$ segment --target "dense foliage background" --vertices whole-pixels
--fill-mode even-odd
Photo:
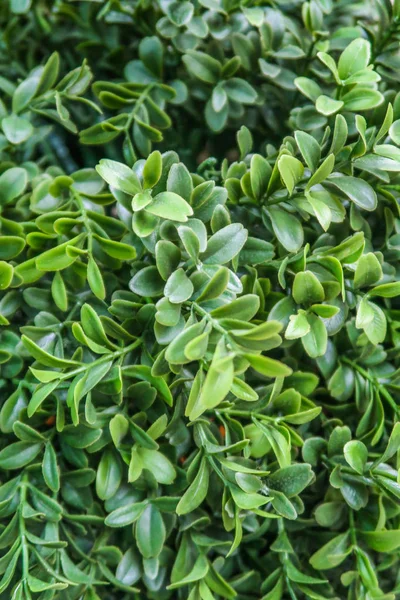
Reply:
[[[400,49],[400,1],[333,1],[171,0],[2,0],[0,8],[0,600],[221,600],[300,600],[304,599],[393,600],[400,595],[400,485],[399,481],[400,333]]]

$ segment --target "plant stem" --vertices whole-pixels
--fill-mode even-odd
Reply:
[[[26,529],[25,520],[23,516],[23,508],[26,502],[27,488],[27,476],[28,475],[24,474],[21,481],[20,490],[19,522],[19,530],[21,542],[22,552],[22,559],[23,581],[27,580],[29,573],[29,551],[28,544],[26,538]]]
[[[350,509],[349,512],[349,526],[351,541],[353,545],[353,546],[357,547],[357,543],[355,526],[354,519],[354,513],[352,509]]]
[[[151,83],[145,88],[137,100],[136,99],[135,105],[132,111],[129,116],[128,120],[124,129],[125,129],[126,132],[130,127],[134,118],[138,112],[141,106],[145,100],[148,96],[150,92],[153,88],[155,84]]]
[[[135,342],[125,347],[114,352],[111,352],[102,356],[102,357],[96,360],[91,363],[82,365],[82,366],[67,372],[60,375],[60,380],[65,380],[75,376],[98,365],[108,361],[111,359],[113,360],[125,355],[129,352],[133,350],[137,347],[142,343],[142,338],[138,338]]]
[[[228,336],[229,334],[219,323],[219,322],[211,317],[210,313],[209,313],[195,302],[189,302],[185,304],[191,307],[201,316],[205,318],[206,318],[206,320],[210,322],[214,329],[219,332],[225,336]]]
[[[83,222],[85,226],[88,236],[88,251],[92,253],[93,238],[92,229],[90,221],[87,215],[85,207],[82,199],[80,195],[77,191],[73,190],[73,196],[78,206],[81,213]]]
[[[388,391],[383,384],[379,383],[377,379],[367,371],[356,363],[350,359],[344,356],[340,360],[345,363],[350,365],[353,369],[357,370],[360,374],[371,382],[388,402],[395,412],[396,413],[398,412],[400,407],[397,405],[394,399]]]

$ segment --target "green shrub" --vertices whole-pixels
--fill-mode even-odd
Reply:
[[[0,13],[0,600],[301,600],[305,599],[394,600],[400,593],[400,424],[400,208],[400,1],[378,0],[361,3],[325,0],[260,2],[228,0],[111,0],[105,1],[3,0]]]

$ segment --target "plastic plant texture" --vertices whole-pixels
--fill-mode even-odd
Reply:
[[[0,600],[396,600],[400,593],[400,1],[350,1],[156,0],[3,0],[0,11]]]

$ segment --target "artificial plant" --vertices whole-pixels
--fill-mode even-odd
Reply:
[[[394,600],[400,593],[399,372],[400,311],[400,127],[399,62],[400,4],[377,0],[366,3],[320,1],[263,3],[202,0],[198,2],[10,0],[0,6],[0,600],[176,600],[301,600],[305,599]]]

